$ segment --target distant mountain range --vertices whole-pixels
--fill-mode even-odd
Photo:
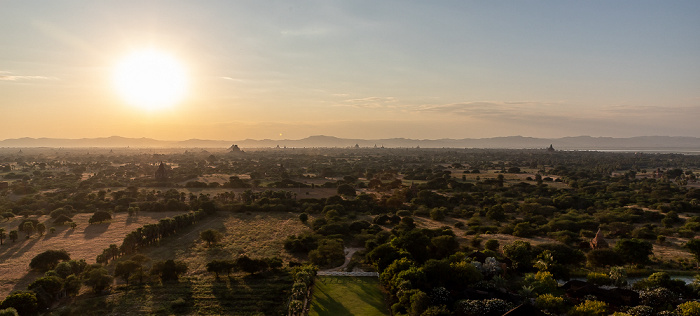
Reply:
[[[320,135],[296,140],[273,140],[269,139],[257,140],[249,139],[233,141],[192,139],[181,141],[166,141],[147,138],[128,138],[116,136],[100,138],[65,139],[55,138],[29,138],[7,139],[0,142],[0,147],[8,147],[21,148],[27,147],[76,148],[96,147],[107,148],[134,147],[139,148],[227,148],[234,144],[245,150],[247,148],[273,148],[277,147],[298,148],[325,147],[358,147],[414,148],[484,148],[523,149],[546,148],[553,144],[554,149],[575,150],[616,150],[681,151],[700,152],[700,138],[694,137],[648,136],[625,138],[599,137],[584,136],[556,138],[538,138],[517,136],[471,139],[411,139],[401,138],[373,139],[369,140],[340,138]]]

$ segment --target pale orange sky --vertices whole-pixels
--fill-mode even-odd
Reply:
[[[353,138],[476,138],[502,136],[562,137],[583,135],[623,137],[648,135],[699,136],[700,100],[700,3],[693,1],[662,3],[655,1],[631,1],[578,3],[510,1],[496,3],[477,1],[447,1],[437,4],[418,1],[299,1],[245,1],[174,2],[170,1],[49,1],[36,3],[0,0],[0,138],[39,137],[79,138],[112,136],[145,137],[167,140],[199,139],[298,138],[319,134]],[[115,89],[112,79],[116,65],[130,52],[152,48],[179,59],[187,74],[187,97],[167,109],[154,112],[129,105]]]

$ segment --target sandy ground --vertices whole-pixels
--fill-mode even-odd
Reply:
[[[159,213],[142,213],[131,218],[126,214],[116,214],[112,221],[99,224],[89,225],[88,220],[92,214],[76,214],[73,218],[78,225],[74,230],[69,225],[55,226],[56,231],[52,234],[47,231],[53,226],[49,216],[33,217],[42,222],[46,222],[47,233],[40,237],[36,233],[27,240],[22,232],[14,244],[8,237],[0,248],[0,299],[14,290],[24,290],[34,280],[44,274],[29,270],[29,264],[32,258],[41,252],[52,249],[65,249],[70,254],[72,259],[84,259],[89,263],[94,263],[96,256],[111,244],[120,244],[126,234],[146,224],[158,222],[161,218],[176,216],[178,212],[163,212]],[[4,228],[9,235],[9,230],[16,230],[18,225],[21,221],[21,216],[10,221],[0,223],[0,227]]]

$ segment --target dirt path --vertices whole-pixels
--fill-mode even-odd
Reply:
[[[360,251],[358,250],[362,250],[365,248],[346,248],[344,249],[345,255],[345,262],[341,266],[334,268],[322,270],[319,271],[321,272],[343,271],[346,268],[355,252]]]

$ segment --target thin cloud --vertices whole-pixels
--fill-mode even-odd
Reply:
[[[476,117],[511,116],[519,116],[523,114],[537,114],[542,113],[547,109],[551,109],[554,104],[527,101],[513,102],[474,101],[476,102],[466,102],[443,104],[422,105],[415,108],[415,112],[426,112],[443,113],[461,115]]]
[[[395,97],[367,97],[365,98],[361,98],[344,100],[339,106],[346,106],[360,108],[396,108],[398,101]]]
[[[55,77],[39,76],[15,75],[10,72],[8,72],[0,71],[0,81],[22,81],[43,80],[58,80]]]
[[[647,106],[625,105],[616,105],[614,106],[610,106],[604,109],[603,112],[616,115],[664,115],[683,114],[687,115],[693,113],[700,113],[700,107],[682,106]]]

